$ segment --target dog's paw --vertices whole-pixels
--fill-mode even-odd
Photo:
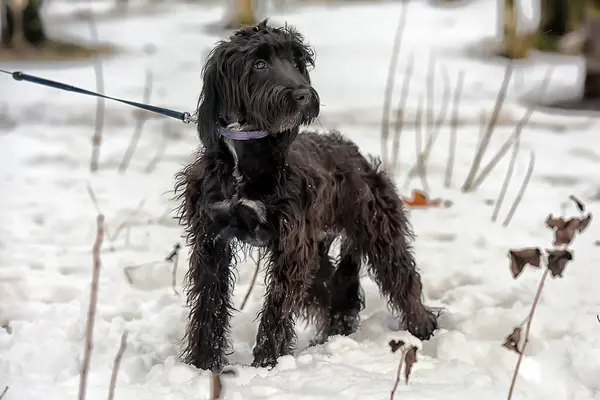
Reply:
[[[264,357],[256,356],[251,364],[252,367],[259,368],[268,368],[268,369],[272,368],[277,365],[277,359],[273,357]]]
[[[417,318],[408,318],[407,323],[407,330],[414,336],[423,341],[431,339],[434,335],[434,333],[438,328],[438,315],[430,310],[426,310]]]

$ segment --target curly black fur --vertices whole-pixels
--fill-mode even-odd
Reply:
[[[298,32],[290,28],[272,28],[264,21],[254,27],[244,28],[216,46],[207,60],[203,73],[203,88],[198,109],[198,134],[203,146],[192,163],[177,175],[176,192],[181,202],[179,217],[185,227],[191,252],[187,294],[190,311],[183,359],[201,369],[219,370],[225,365],[231,312],[232,273],[237,247],[246,245],[261,246],[266,250],[268,282],[254,352],[253,366],[273,366],[281,355],[291,354],[295,338],[294,319],[305,315],[317,325],[321,342],[333,334],[349,335],[356,330],[364,303],[359,277],[360,264],[365,260],[371,275],[387,298],[390,309],[403,315],[408,331],[423,340],[430,338],[437,327],[436,316],[421,303],[421,282],[412,253],[413,234],[401,201],[392,181],[381,171],[377,160],[366,160],[355,144],[336,132],[321,134],[298,131],[301,125],[308,124],[318,116],[320,106],[317,91],[310,85],[309,68],[314,64],[314,55]],[[222,126],[266,130],[270,135],[259,140],[235,141],[219,136],[217,129]],[[342,237],[340,260],[336,268],[327,254],[334,237]]]

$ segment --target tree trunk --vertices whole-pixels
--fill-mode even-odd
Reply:
[[[585,65],[584,92],[583,96],[584,100],[591,99],[600,100],[600,0],[588,0],[588,5],[584,30],[585,34],[585,38],[582,48],[582,54],[585,59]]]
[[[564,48],[565,38],[580,29],[584,20],[586,4],[587,0],[541,0],[540,9],[541,17],[539,27],[535,36],[534,43],[535,48],[543,51],[560,52],[571,54],[573,50]]]
[[[43,0],[2,0],[2,19],[0,41],[3,46],[17,50],[26,46],[40,47],[46,42],[47,38],[42,20],[41,11]]]
[[[254,7],[254,0],[230,0],[231,7],[228,18],[227,25],[226,27],[230,29],[235,29],[244,26],[253,25],[257,23]]]

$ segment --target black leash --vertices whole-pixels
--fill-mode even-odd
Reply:
[[[166,116],[179,120],[185,123],[197,123],[197,121],[189,112],[180,112],[169,109],[121,99],[115,98],[62,83],[23,73],[24,72],[18,71],[12,72],[0,69],[0,72],[13,76],[11,77],[18,81],[26,81],[75,93],[84,94],[116,101],[135,107]]]

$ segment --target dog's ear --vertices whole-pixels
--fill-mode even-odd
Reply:
[[[222,108],[223,93],[225,84],[221,65],[223,61],[224,50],[224,44],[220,43],[209,54],[202,71],[203,88],[198,102],[197,113],[198,123],[197,127],[199,138],[206,149],[214,149],[218,144],[218,135],[217,130],[219,118],[219,114]]]

